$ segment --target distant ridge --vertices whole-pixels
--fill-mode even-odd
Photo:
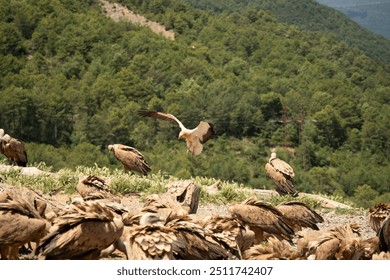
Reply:
[[[377,34],[381,35],[390,40],[390,1],[388,0],[375,1],[367,0],[315,0],[318,2],[325,5],[333,8],[343,13],[356,22],[361,26]]]

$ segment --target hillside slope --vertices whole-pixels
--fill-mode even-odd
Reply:
[[[298,1],[280,0],[262,0],[248,1],[230,0],[226,1],[204,0],[185,0],[200,9],[210,10],[219,13],[224,11],[231,12],[238,12],[243,13],[248,10],[255,9],[263,9],[271,11],[281,22],[297,25],[304,30],[330,34],[336,38],[339,42],[344,42],[351,47],[357,48],[363,51],[369,56],[378,60],[390,63],[390,40],[384,38],[383,36],[375,34],[362,27],[342,13],[334,9],[318,3],[313,0],[302,0]]]
[[[318,2],[328,6],[336,9],[340,11],[356,22],[363,27],[377,34],[381,35],[390,40],[390,1],[388,0],[381,1],[359,0],[315,0]]]
[[[135,147],[144,154],[151,166],[153,174],[161,173],[183,178],[201,176],[233,181],[260,189],[272,189],[272,182],[267,178],[264,168],[272,149],[295,168],[297,186],[301,192],[319,192],[349,197],[364,206],[389,199],[390,124],[389,105],[390,70],[388,66],[321,32],[309,32],[277,20],[272,13],[263,9],[249,9],[243,12],[225,13],[206,12],[180,0],[152,1],[120,0],[132,12],[175,32],[174,41],[153,32],[147,27],[127,21],[114,21],[105,15],[98,1],[57,0],[15,1],[0,0],[0,34],[3,42],[0,46],[0,124],[6,133],[25,142],[30,166],[42,162],[56,170],[84,165],[89,166],[119,167],[119,163],[108,152],[107,145],[121,143]],[[201,155],[196,158],[187,153],[185,143],[177,141],[177,128],[169,123],[141,117],[137,112],[142,107],[174,114],[189,127],[195,127],[202,118],[214,124],[218,136],[207,142]]]

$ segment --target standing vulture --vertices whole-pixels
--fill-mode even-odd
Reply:
[[[113,153],[117,160],[121,162],[126,172],[133,171],[139,172],[143,175],[147,175],[151,170],[150,166],[148,164],[141,153],[136,149],[132,147],[120,144],[114,144],[108,146],[109,151]]]
[[[190,152],[194,155],[198,155],[202,152],[203,148],[203,144],[207,142],[211,138],[215,135],[215,132],[212,124],[208,122],[204,121],[200,121],[197,127],[193,129],[188,129],[183,125],[181,121],[171,114],[160,112],[144,110],[139,110],[139,114],[144,117],[151,117],[164,120],[169,121],[179,126],[181,130],[178,137],[179,140],[185,137],[188,150]]]
[[[27,155],[25,147],[23,142],[15,138],[14,138],[7,134],[4,135],[4,131],[2,128],[0,131],[0,152],[4,154],[11,163],[19,166],[26,167],[27,165]]]
[[[284,195],[289,194],[295,196],[299,195],[294,185],[293,179],[295,175],[293,170],[291,166],[287,163],[281,159],[277,158],[276,153],[272,152],[269,162],[265,164],[265,169],[267,173],[274,182],[276,186],[276,190],[280,195]]]

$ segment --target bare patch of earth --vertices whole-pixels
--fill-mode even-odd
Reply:
[[[149,20],[142,15],[136,14],[124,6],[117,3],[111,3],[105,0],[100,0],[100,3],[103,10],[107,15],[109,17],[114,21],[127,20],[134,23],[138,24],[142,26],[147,26],[154,32],[163,36],[168,39],[174,40],[175,38],[174,32],[172,30],[168,30],[162,25],[156,22]]]

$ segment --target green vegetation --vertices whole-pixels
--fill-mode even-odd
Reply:
[[[389,201],[390,145],[390,65],[386,63],[387,45],[375,44],[384,51],[367,46],[372,52],[384,54],[381,61],[371,58],[366,52],[350,47],[327,33],[303,31],[297,26],[279,21],[279,16],[268,9],[248,5],[245,9],[218,13],[196,8],[185,0],[118,1],[152,20],[160,22],[175,32],[175,41],[168,40],[148,29],[128,22],[114,22],[103,14],[97,0],[36,0],[30,1],[0,0],[0,125],[7,133],[26,142],[30,166],[44,163],[47,168],[63,173],[64,185],[53,182],[37,182],[37,188],[73,190],[78,166],[105,168],[109,172],[123,168],[108,151],[107,144],[120,143],[135,147],[142,152],[152,168],[152,176],[141,183],[126,184],[117,176],[112,187],[119,193],[150,189],[159,193],[162,185],[152,180],[153,176],[184,179],[191,178],[216,178],[232,183],[232,187],[223,186],[223,202],[242,195],[234,184],[255,188],[273,188],[273,183],[265,176],[264,167],[272,147],[276,147],[279,156],[295,168],[297,189],[304,192],[328,194],[351,199],[359,206],[366,207],[380,201]],[[203,154],[196,158],[187,153],[185,143],[176,141],[178,130],[169,123],[140,117],[136,111],[141,108],[167,111],[179,117],[187,127],[195,127],[201,118],[214,123],[218,137],[206,143]],[[298,1],[303,4],[314,5],[312,1]],[[326,20],[337,23],[331,14]],[[371,42],[362,36],[362,42]]]
[[[227,12],[233,13],[237,12],[245,14],[249,16],[253,14],[253,10],[258,10],[260,9],[270,11],[280,21],[288,24],[292,24],[304,30],[321,33],[326,33],[334,37],[338,42],[344,42],[350,47],[359,49],[372,58],[390,63],[390,41],[382,36],[373,33],[361,27],[345,15],[333,9],[319,4],[315,1],[309,0],[290,1],[288,0],[226,0],[222,1],[218,0],[185,0],[198,8],[211,11],[216,13]],[[388,25],[382,23],[382,27],[377,27],[385,30]],[[387,8],[390,4],[382,3],[383,8]],[[382,18],[386,17],[384,10],[381,10]],[[376,6],[370,5],[371,8]]]
[[[161,173],[142,176],[125,173],[121,170],[95,166],[86,167],[84,166],[78,166],[74,170],[68,169],[62,169],[54,173],[44,166],[40,165],[39,168],[45,172],[37,175],[30,175],[22,174],[19,168],[12,168],[0,172],[1,178],[9,184],[19,187],[23,186],[40,191],[45,194],[51,195],[60,192],[70,195],[75,194],[79,174],[94,174],[104,179],[113,193],[119,195],[140,195],[143,200],[148,194],[166,193],[166,185],[174,181],[178,180],[178,178]],[[251,189],[244,185],[229,181],[221,181],[218,187],[217,193],[209,193],[206,188],[214,184],[216,180],[211,178],[203,177],[190,177],[201,189],[200,200],[200,204],[213,204],[222,205],[235,203],[239,203],[250,197],[259,197]],[[269,198],[260,197],[261,200],[275,206],[286,201],[299,201],[304,203],[313,209],[321,209],[320,202],[310,197],[302,196],[297,197],[287,196],[274,196]],[[340,197],[330,197],[330,199],[352,205],[352,203]]]

